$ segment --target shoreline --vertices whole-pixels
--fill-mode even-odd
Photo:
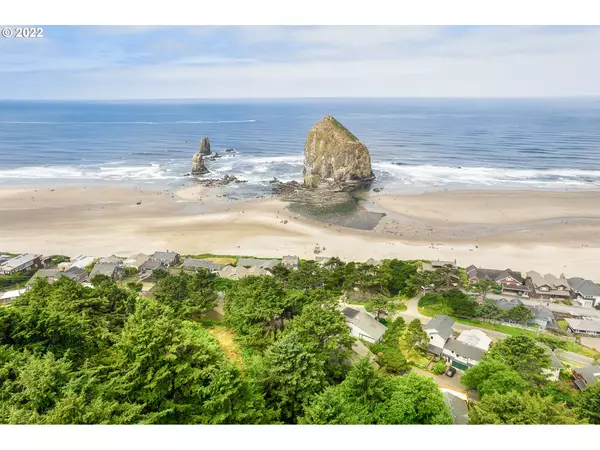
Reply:
[[[173,249],[181,253],[245,254],[266,257],[276,257],[291,254],[308,259],[314,258],[313,250],[316,243],[327,249],[318,256],[337,256],[345,260],[365,261],[370,258],[429,259],[455,260],[463,267],[473,264],[489,268],[559,273],[594,279],[598,276],[594,265],[600,258],[600,211],[591,207],[600,203],[600,192],[494,191],[444,191],[420,194],[367,193],[363,205],[367,211],[386,214],[372,230],[360,230],[306,218],[288,208],[288,204],[274,197],[237,201],[222,197],[224,189],[188,185],[176,191],[109,187],[0,188],[0,251],[99,256],[118,254],[127,255]]]

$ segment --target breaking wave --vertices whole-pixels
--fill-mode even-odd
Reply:
[[[223,124],[250,123],[257,122],[253,119],[246,120],[231,120],[209,121],[205,121],[199,120],[195,121],[191,120],[173,121],[162,121],[158,122],[152,121],[63,121],[59,122],[45,121],[1,121],[0,124],[29,124],[52,125],[78,125],[101,124],[123,124],[146,125],[163,125],[186,124]]]

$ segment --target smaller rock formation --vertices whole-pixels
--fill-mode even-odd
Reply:
[[[211,154],[211,149],[210,142],[208,137],[202,137],[200,143],[200,147],[199,151],[201,155],[205,156]]]
[[[192,169],[191,174],[194,175],[201,175],[209,173],[209,170],[205,167],[202,154],[200,150],[194,154],[194,155],[192,159]]]
[[[226,186],[230,184],[246,183],[248,181],[239,179],[234,176],[226,175],[221,179],[212,179],[214,178],[199,180],[198,183],[199,185],[207,187],[213,187]]]

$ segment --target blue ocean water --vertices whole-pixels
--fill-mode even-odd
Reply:
[[[600,185],[600,99],[582,100],[455,100],[446,99],[360,100],[203,101],[118,102],[0,102],[0,185],[123,183],[160,188],[176,186],[184,182],[201,137],[209,136],[213,149],[225,157],[206,163],[213,177],[229,174],[248,180],[248,186],[264,186],[274,177],[284,180],[301,179],[303,147],[307,131],[324,115],[333,115],[364,142],[370,150],[378,185],[393,189],[484,188],[598,189]],[[224,148],[236,148],[235,155],[225,154]]]

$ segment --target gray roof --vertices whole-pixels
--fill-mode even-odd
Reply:
[[[564,367],[562,363],[550,348],[546,345],[541,343],[537,343],[540,347],[544,348],[545,352],[550,356],[551,360],[551,368],[554,369],[564,369]]]
[[[435,346],[431,344],[428,344],[427,347],[427,351],[436,355],[441,355],[443,351],[443,348]]]
[[[493,304],[497,306],[505,311],[507,311],[517,306],[523,305],[523,303],[518,299],[506,299],[502,298],[502,299],[493,300]]]
[[[548,286],[552,291],[548,293],[556,294],[558,290],[561,294],[559,287],[563,287],[569,289],[570,287],[564,275],[561,275],[561,277],[557,277],[551,274],[542,275],[534,271],[527,272],[527,276],[532,282],[535,288],[538,289],[542,286]]]
[[[435,268],[442,267],[446,265],[451,265],[452,267],[456,267],[456,265],[455,261],[443,261],[438,260],[434,261],[431,261],[431,266]]]
[[[89,277],[92,279],[98,275],[105,275],[112,278],[120,266],[120,264],[114,263],[106,264],[96,263],[91,272]]]
[[[39,269],[30,279],[27,283],[32,283],[35,279],[39,278],[43,278],[50,282],[56,281],[61,277],[63,273],[57,269]]]
[[[65,276],[79,283],[89,282],[89,279],[87,271],[85,269],[77,267],[71,267],[71,268],[64,272],[63,271],[64,276]]]
[[[587,319],[575,319],[567,318],[565,320],[570,328],[576,331],[589,332],[600,333],[600,321],[591,320]]]
[[[469,278],[488,279],[496,282],[510,276],[519,282],[523,281],[521,273],[514,271],[510,269],[499,270],[495,269],[490,269],[478,268],[472,264],[471,266],[467,267],[466,271],[469,277]]]
[[[37,258],[41,258],[41,255],[37,254],[29,254],[25,253],[27,254],[22,254],[7,261],[3,264],[2,269],[5,270],[11,270],[24,264],[32,261]]]
[[[423,328],[426,330],[434,330],[444,339],[448,339],[452,333],[452,327],[455,322],[453,319],[448,316],[444,315],[437,315],[429,321],[427,325]]]
[[[103,258],[98,261],[99,264],[121,264],[123,263],[123,259],[114,255],[113,255]]]
[[[453,339],[448,339],[445,345],[444,350],[448,350],[453,352],[457,355],[463,357],[476,361],[478,361],[482,359],[485,353],[485,351],[477,347],[472,346],[460,341]]]
[[[600,296],[600,286],[589,280],[584,279],[579,277],[573,277],[568,279],[568,283],[572,289],[584,295],[589,296]]]
[[[595,385],[600,377],[600,366],[593,366],[589,367],[573,369],[575,373],[581,376],[585,380],[587,387]]]
[[[258,267],[266,269],[268,268],[272,268],[280,264],[281,264],[281,260],[277,259],[271,260],[262,259],[246,258],[239,258],[237,262],[237,267],[243,267],[247,266],[254,267]]]
[[[179,258],[179,254],[175,252],[155,252],[152,257],[156,260],[163,261],[175,261],[178,256]]]
[[[183,269],[199,269],[203,268],[205,269],[219,271],[227,265],[225,264],[218,264],[213,262],[209,260],[205,260],[187,257],[183,264]]]
[[[387,329],[387,327],[365,312],[351,308],[344,308],[342,312],[346,318],[347,322],[351,323],[363,331],[369,336],[376,340],[380,339]],[[357,314],[353,313],[357,310]]]
[[[155,260],[149,260],[140,265],[139,270],[141,272],[159,270],[167,270],[169,269],[165,266],[164,266],[162,262]]]

